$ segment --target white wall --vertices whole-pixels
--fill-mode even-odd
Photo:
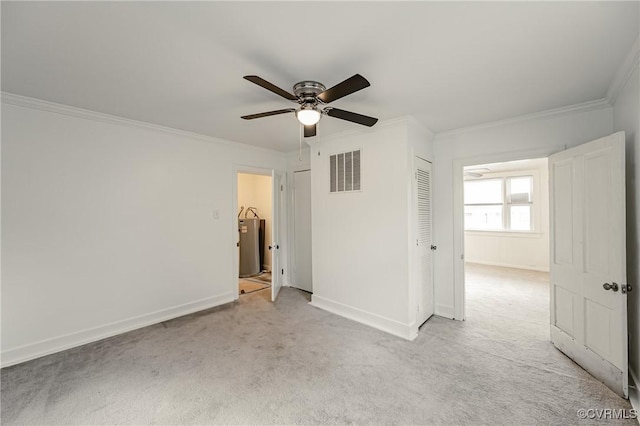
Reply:
[[[312,191],[313,276],[314,290],[311,304],[406,338],[413,337],[411,326],[415,321],[415,309],[410,316],[411,282],[409,242],[411,235],[410,209],[411,181],[413,162],[409,162],[414,141],[409,134],[413,131],[409,119],[377,124],[374,128],[331,138],[325,138],[311,149]],[[329,193],[329,156],[337,153],[361,149],[361,192]],[[428,140],[422,138],[422,151],[428,151]]]
[[[466,165],[490,163],[548,156],[554,152],[611,134],[613,125],[612,108],[604,101],[566,110],[559,110],[552,114],[542,114],[464,130],[436,135],[434,142],[434,188],[434,203],[435,243],[438,247],[435,258],[436,314],[451,318],[462,319],[462,291],[455,286],[456,279],[460,280],[463,269],[463,251],[462,210],[454,211],[454,197],[462,206],[462,167]],[[459,174],[458,187],[454,186],[454,173]]]
[[[628,293],[628,318],[630,341],[629,360],[637,385],[640,384],[637,380],[640,373],[640,128],[640,99],[639,95],[640,85],[640,75],[637,61],[635,68],[616,99],[613,110],[613,123],[614,131],[625,130],[626,138],[626,176],[627,188],[626,195],[627,217],[627,280],[634,288],[632,292]]]
[[[137,123],[67,107],[2,95],[2,363],[7,365],[194,311],[232,301],[237,298],[237,278],[233,272],[237,236],[236,207],[232,201],[235,182],[234,164],[285,169],[285,156],[274,152]],[[220,219],[213,219],[217,209]]]
[[[533,207],[534,211],[534,231],[528,232],[465,231],[465,262],[542,271],[549,271],[549,203],[548,168],[545,160],[538,168],[529,170],[521,170],[503,173],[485,173],[482,178],[486,178],[531,175],[534,179]]]
[[[238,173],[238,213],[241,207],[245,208],[240,217],[244,218],[248,207],[255,207],[260,218],[265,220],[264,257],[264,261],[262,268],[267,270],[271,270],[271,253],[268,248],[272,240],[272,178],[268,176],[242,173]],[[254,217],[252,213],[248,213],[246,217]]]

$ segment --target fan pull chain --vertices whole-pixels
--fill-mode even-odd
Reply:
[[[320,133],[321,135],[320,128],[320,119],[316,125],[317,140],[317,144],[321,143],[320,142]]]
[[[298,161],[301,162],[302,162],[301,150],[302,148],[303,129],[304,126],[301,123],[300,125],[299,140],[299,154]]]

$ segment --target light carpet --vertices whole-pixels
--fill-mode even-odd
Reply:
[[[491,271],[470,266],[468,320],[463,322],[434,317],[426,323],[413,343],[309,306],[307,293],[285,287],[272,305],[265,290],[243,296],[238,302],[142,329],[1,370],[1,424],[419,424],[583,424],[603,422],[578,419],[576,410],[593,408],[630,409],[628,404],[551,346],[548,335],[548,297],[544,275],[517,278],[491,278]],[[618,421],[614,424],[637,424],[634,420]]]

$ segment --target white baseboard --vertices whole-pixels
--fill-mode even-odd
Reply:
[[[229,303],[237,299],[237,293],[232,292],[199,300],[134,317],[48,339],[2,351],[0,364],[2,368],[17,364],[54,353],[103,339],[185,315]]]
[[[313,294],[310,304],[313,306],[369,326],[391,334],[409,340],[413,340],[417,335],[410,324],[406,324],[369,312],[350,306]]]
[[[455,315],[453,306],[436,305],[434,314],[438,316],[444,317],[450,319],[455,319]]]
[[[630,376],[629,391],[629,400],[633,408],[640,414],[640,388],[639,390],[640,382],[638,379],[638,377],[632,369],[629,369]],[[637,419],[640,424],[640,415]]]
[[[550,272],[548,267],[544,267],[533,265],[523,265],[506,263],[485,261],[477,260],[465,259],[465,263],[471,263],[490,266],[506,267],[510,268],[530,270],[544,272]]]

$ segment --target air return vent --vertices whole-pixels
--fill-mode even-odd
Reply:
[[[330,164],[330,193],[342,192],[360,191],[361,187],[360,158],[360,150],[346,152],[329,156]]]

